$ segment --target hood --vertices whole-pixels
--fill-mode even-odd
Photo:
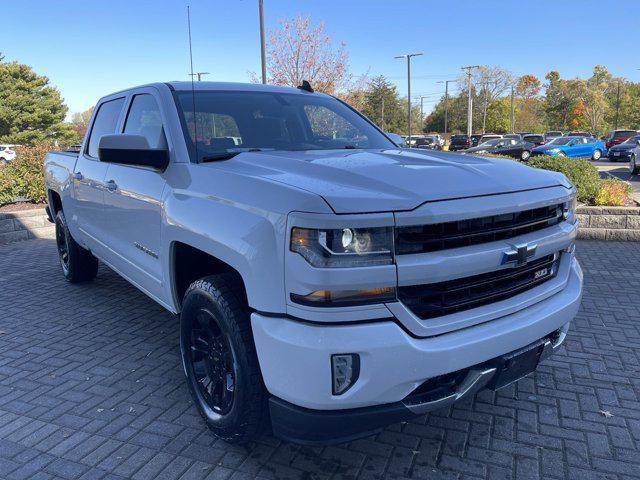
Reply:
[[[567,145],[557,145],[543,144],[545,145],[540,145],[534,148],[533,151],[540,152],[545,152],[554,149],[564,150],[562,149]]]
[[[515,161],[435,151],[397,150],[384,150],[269,151],[265,152],[245,152],[227,161],[207,163],[202,165],[261,178],[290,185],[322,196],[336,213],[358,213],[411,210],[426,202],[520,191],[562,185],[570,187],[558,174],[525,166]]]

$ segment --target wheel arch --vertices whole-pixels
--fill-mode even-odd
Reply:
[[[233,273],[237,275],[242,285],[243,290],[241,293],[244,300],[248,303],[247,291],[245,281],[240,271],[230,264],[211,253],[185,242],[176,240],[172,242],[170,249],[170,276],[171,288],[177,312],[181,312],[184,295],[190,285],[195,281],[204,277],[224,273]]]

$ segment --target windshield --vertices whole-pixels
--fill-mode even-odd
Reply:
[[[637,134],[637,132],[635,131],[617,131],[616,133],[615,131],[612,138],[628,137],[628,136]]]
[[[636,136],[631,137],[622,143],[627,144],[636,144],[640,139],[640,135],[636,135]]]
[[[557,137],[550,141],[547,145],[565,145],[569,143],[571,141],[575,139],[576,138],[564,137]]]
[[[195,92],[195,99],[190,91],[176,93],[178,107],[182,112],[185,137],[192,150],[198,152],[198,161],[223,154],[260,150],[291,150],[298,151],[355,148],[377,149],[394,148],[394,144],[360,115],[341,102],[331,97],[304,94],[242,91],[221,91]],[[196,114],[194,122],[194,103]]]

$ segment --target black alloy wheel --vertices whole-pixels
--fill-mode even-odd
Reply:
[[[205,307],[201,307],[194,315],[188,342],[189,356],[189,367],[193,369],[193,373],[201,403],[207,411],[207,416],[212,419],[227,414],[231,409],[234,399],[235,382],[237,377],[235,356],[226,336],[223,332],[213,313]]]

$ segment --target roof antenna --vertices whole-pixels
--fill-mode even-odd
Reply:
[[[194,71],[193,68],[192,43],[191,31],[190,12],[190,8],[191,7],[187,6],[188,33],[189,46],[190,66],[191,85],[192,97],[192,109],[194,128],[194,142],[196,157],[196,162],[199,162],[198,148],[197,141],[197,123],[195,101]]]
[[[308,92],[311,93],[315,92],[314,91],[310,84],[307,80],[303,80],[302,83],[302,85],[297,86],[297,88]]]

